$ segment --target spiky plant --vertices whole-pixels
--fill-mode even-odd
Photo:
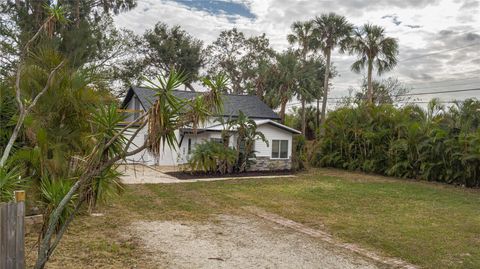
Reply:
[[[13,192],[20,189],[25,183],[21,176],[22,175],[21,170],[17,167],[9,167],[5,166],[0,168],[0,202],[7,202],[13,199]]]

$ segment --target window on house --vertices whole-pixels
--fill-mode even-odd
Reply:
[[[192,148],[192,142],[190,137],[188,140],[188,154],[191,154]]]
[[[272,140],[272,158],[288,158],[288,140]]]
[[[210,138],[210,141],[218,143],[223,144],[223,139],[221,138]]]

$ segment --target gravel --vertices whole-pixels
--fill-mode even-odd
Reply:
[[[324,268],[379,268],[374,262],[307,235],[254,216],[219,215],[211,222],[186,222],[172,221],[134,222],[131,227],[131,232],[141,240],[147,254],[161,268]]]

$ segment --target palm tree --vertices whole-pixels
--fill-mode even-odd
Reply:
[[[352,64],[351,69],[357,73],[366,67],[367,69],[367,96],[369,103],[373,103],[373,87],[372,76],[374,65],[377,70],[378,75],[379,75],[392,69],[397,64],[398,46],[397,40],[393,38],[385,36],[385,29],[379,26],[368,24],[366,24],[362,27],[354,31],[354,36],[353,41],[350,47],[350,53],[359,55],[357,61]]]
[[[326,59],[326,67],[324,77],[324,86],[323,91],[321,119],[320,121],[317,111],[317,120],[320,124],[321,127],[325,121],[326,107],[327,103],[329,78],[331,75],[330,71],[331,55],[332,50],[336,47],[339,46],[342,53],[347,49],[347,45],[354,26],[348,22],[344,16],[341,16],[334,13],[330,13],[328,14],[324,14],[314,19],[314,26],[315,24],[314,34],[316,41],[316,47],[322,51]],[[324,128],[322,127],[321,128],[322,134]]]
[[[271,73],[272,87],[268,94],[269,103],[274,107],[280,106],[280,110],[279,115],[283,124],[285,120],[286,105],[298,91],[298,81],[300,69],[300,64],[297,57],[293,52],[289,50],[277,55],[276,63],[273,65]]]
[[[312,21],[301,22],[297,21],[292,24],[291,29],[293,33],[288,35],[287,38],[288,42],[292,45],[297,43],[299,47],[299,51],[303,61],[303,64],[305,64],[307,60],[307,55],[312,49],[313,34],[313,30],[314,30]],[[299,94],[301,100],[302,112],[301,116],[302,120],[301,131],[305,136],[306,123],[305,104],[309,94],[303,90]]]

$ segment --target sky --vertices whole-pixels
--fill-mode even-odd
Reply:
[[[290,32],[292,22],[309,20],[323,13],[334,12],[345,17],[356,26],[371,23],[384,27],[388,36],[396,38],[399,44],[398,64],[395,69],[380,78],[386,78],[390,76],[397,78],[412,88],[412,93],[480,88],[480,0],[335,0],[331,1],[301,0],[163,0],[137,0],[138,4],[136,8],[115,17],[116,26],[129,29],[140,35],[160,21],[172,25],[179,25],[188,32],[208,45],[216,39],[221,31],[236,28],[242,31],[248,36],[266,34],[273,48],[279,51],[289,48],[286,37]],[[355,56],[343,55],[336,51],[331,58],[339,74],[332,82],[331,97],[341,97],[349,94],[349,87],[358,87],[364,77],[363,73],[358,74],[350,71],[350,65],[355,61]],[[432,95],[423,95],[416,97],[416,101],[428,101],[435,96],[445,101],[460,100],[470,97],[480,98],[480,90]]]

